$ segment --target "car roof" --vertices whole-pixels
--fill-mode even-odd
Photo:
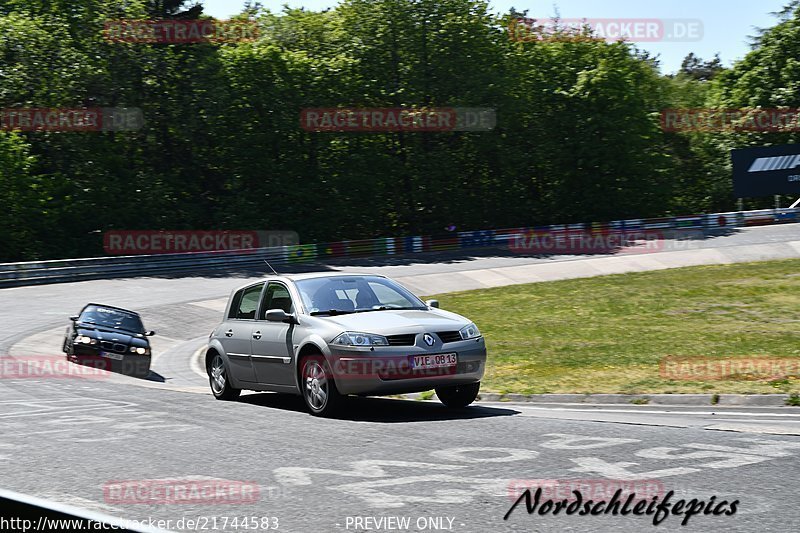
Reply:
[[[112,309],[124,312],[132,315],[141,316],[137,312],[127,309],[110,305],[97,303],[87,303],[82,310],[83,312],[86,308],[90,306],[94,306]]]
[[[330,273],[315,273],[293,274],[280,276],[293,281],[297,281],[307,279],[334,277],[386,277],[375,274],[355,273],[337,272]]]
[[[270,277],[264,278],[250,282],[237,288],[234,292],[257,284],[272,281],[293,282],[310,279],[315,279],[337,277],[376,277],[387,278],[378,274],[373,274],[349,272],[335,272],[321,273],[311,273],[276,275]]]

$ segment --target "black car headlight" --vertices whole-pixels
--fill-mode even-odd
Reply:
[[[75,338],[74,342],[78,344],[97,344],[97,340],[88,336],[83,335],[79,335]]]
[[[149,355],[149,349],[142,347],[133,347],[135,346],[130,347],[130,353],[135,353],[139,355]]]

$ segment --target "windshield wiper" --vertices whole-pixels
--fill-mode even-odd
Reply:
[[[354,311],[348,311],[333,309],[330,310],[322,311],[317,311],[310,313],[312,317],[313,316],[327,315],[334,316],[354,313]]]
[[[417,307],[397,307],[382,306],[374,308],[365,309],[354,311],[357,313],[361,313],[377,311],[381,311],[410,310],[421,310],[425,308]]]

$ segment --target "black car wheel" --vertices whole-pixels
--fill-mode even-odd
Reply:
[[[301,385],[303,397],[309,410],[312,415],[323,417],[332,416],[339,408],[343,397],[338,391],[329,366],[322,354],[304,357],[301,361]]]
[[[467,406],[474,402],[480,390],[480,382],[471,384],[441,387],[435,389],[437,395],[440,401],[446,406],[450,408],[462,408]]]
[[[232,387],[228,378],[228,373],[224,361],[219,354],[215,355],[207,369],[211,388],[213,394],[216,399],[226,401],[232,401],[237,399],[241,393],[241,389],[237,389]]]

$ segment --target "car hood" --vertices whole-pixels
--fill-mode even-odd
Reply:
[[[83,335],[101,340],[122,343],[128,345],[144,346],[148,343],[145,337],[126,331],[102,328],[103,327],[90,328],[78,327],[77,333]]]
[[[427,331],[433,332],[444,331],[456,331],[469,324],[469,320],[457,314],[441,310],[436,309],[432,310],[388,310],[327,317],[314,317],[325,321],[327,324],[339,326],[343,331],[355,331],[385,335]]]

